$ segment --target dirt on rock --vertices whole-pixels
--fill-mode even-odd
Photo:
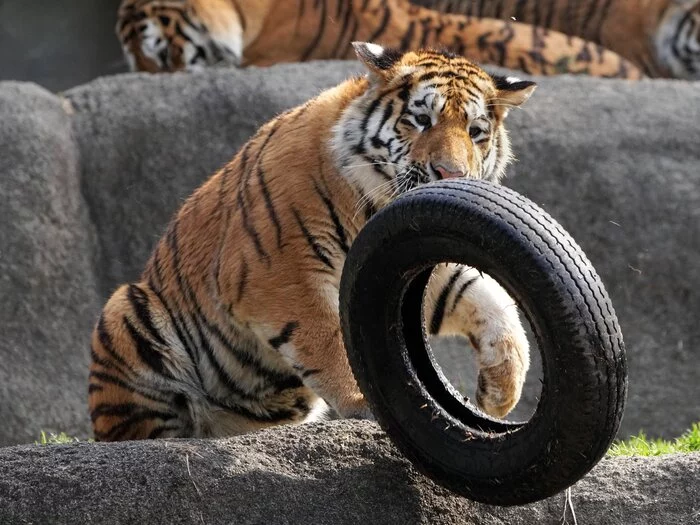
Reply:
[[[0,524],[123,524],[128,523],[169,524],[381,524],[520,525],[574,523],[572,507],[578,524],[613,525],[700,525],[700,453],[657,457],[604,459],[589,475],[572,487],[568,506],[565,493],[527,506],[503,508],[479,504],[450,493],[418,473],[374,423],[355,421],[334,422],[281,428],[222,440],[165,440],[103,444],[83,443],[48,446],[21,446],[0,448]]]

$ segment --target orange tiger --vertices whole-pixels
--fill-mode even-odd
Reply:
[[[415,4],[441,11],[472,16],[512,19],[555,30],[599,44],[630,60],[649,77],[671,77],[700,80],[700,0],[574,0],[555,0],[549,3],[538,0],[490,0],[486,2],[474,0],[410,0]]]
[[[116,29],[131,69],[151,72],[196,69],[214,64],[253,65],[266,66],[281,62],[295,62],[313,59],[354,58],[351,42],[355,40],[376,41],[386,46],[404,50],[428,46],[450,50],[479,63],[499,65],[535,74],[583,73],[605,77],[640,78],[641,72],[628,61],[597,45],[553,31],[544,31],[516,22],[444,14],[412,5],[406,0],[123,0]]]
[[[265,124],[224,168],[217,172],[186,201],[158,243],[139,281],[119,287],[105,305],[93,332],[88,403],[97,441],[180,436],[228,436],[279,424],[315,421],[333,410],[343,417],[371,417],[368,407],[353,378],[342,341],[339,316],[339,282],[347,251],[361,228],[374,213],[403,192],[441,178],[465,177],[499,181],[512,156],[504,121],[509,109],[523,104],[535,89],[534,82],[491,76],[466,59],[445,52],[425,51],[404,53],[368,43],[353,44],[370,74],[348,80]],[[430,333],[465,336],[473,343],[480,375],[476,403],[489,414],[503,417],[518,401],[529,364],[528,342],[512,299],[493,279],[463,265],[439,264],[428,287],[425,315]]]

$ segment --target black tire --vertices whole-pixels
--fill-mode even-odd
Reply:
[[[477,501],[501,505],[524,504],[548,497],[570,486],[587,473],[606,452],[619,427],[626,396],[627,380],[624,346],[616,316],[602,282],[579,247],[560,225],[532,202],[508,188],[479,181],[460,180],[435,183],[407,193],[373,217],[356,238],[346,260],[341,283],[341,322],[350,364],[377,420],[399,449],[425,474],[453,491]],[[436,369],[423,326],[422,303],[425,286],[435,264],[448,261],[469,264],[491,275],[511,294],[530,322],[540,348],[544,376],[541,398],[534,415],[525,423],[496,420],[465,404]]]

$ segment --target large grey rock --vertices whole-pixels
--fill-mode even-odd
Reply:
[[[95,239],[81,191],[79,153],[73,140],[71,121],[59,99],[32,84],[5,83],[0,90],[0,243],[0,409],[0,445],[33,441],[41,428],[61,428],[70,433],[84,434],[88,429],[85,412],[88,353],[87,337],[100,302],[93,273]]]
[[[118,283],[136,279],[153,246],[184,197],[234,154],[246,138],[269,118],[359,71],[358,64],[333,62],[290,65],[241,71],[216,69],[193,75],[127,75],[101,79],[68,92],[64,101],[30,85],[0,84],[0,215],[1,287],[0,326],[5,337],[0,339],[0,445],[32,441],[41,429],[87,435],[86,366],[90,328],[99,313],[100,305]],[[652,435],[675,436],[700,415],[700,370],[694,358],[700,335],[697,313],[700,309],[700,220],[700,150],[697,146],[700,92],[694,84],[670,81],[629,82],[559,77],[540,80],[540,88],[525,109],[509,116],[516,155],[520,158],[507,183],[547,208],[581,243],[606,283],[616,307],[627,342],[630,372],[629,404],[620,436],[644,429]],[[463,343],[451,343],[438,348],[457,384],[468,383],[470,357]],[[528,414],[536,401],[536,390],[528,391],[520,413]]]
[[[366,523],[381,524],[522,525],[560,523],[565,509],[565,494],[522,507],[501,508],[474,503],[444,490],[416,472],[391,444],[385,435],[371,422],[338,422],[282,428],[225,440],[182,440],[53,446],[25,446],[0,449],[0,523],[107,524],[143,523],[171,525],[182,524],[349,524]],[[606,459],[572,489],[571,499],[578,523],[605,525],[688,525],[699,522],[700,485],[692,482],[700,476],[700,453],[652,458]],[[568,509],[568,523],[574,522]]]

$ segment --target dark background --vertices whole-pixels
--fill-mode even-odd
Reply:
[[[0,80],[16,80],[33,81],[53,91],[60,91],[85,82],[98,76],[126,71],[127,67],[115,34],[116,15],[120,0],[0,0]]]

